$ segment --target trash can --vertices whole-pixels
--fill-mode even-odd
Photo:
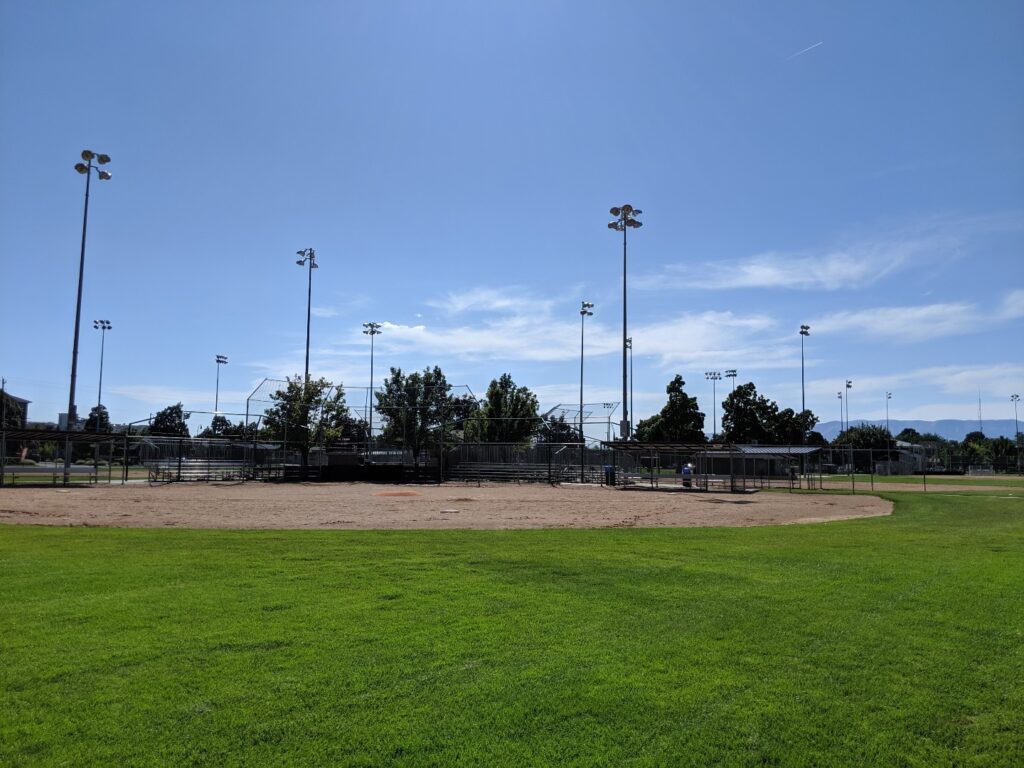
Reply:
[[[605,484],[610,486],[614,486],[616,477],[615,466],[611,465],[604,465],[604,476]]]

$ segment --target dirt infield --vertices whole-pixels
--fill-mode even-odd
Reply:
[[[626,491],[593,486],[553,488],[545,485],[491,485],[391,486],[365,484],[313,484],[281,485],[249,483],[245,484],[176,484],[160,486],[137,485],[64,489],[0,489],[0,519],[1,523],[78,526],[256,529],[470,529],[753,526],[820,522],[891,514],[892,503],[874,496],[809,495],[765,492],[747,495]]]

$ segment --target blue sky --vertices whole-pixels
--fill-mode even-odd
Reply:
[[[703,372],[731,368],[783,406],[800,407],[800,323],[812,325],[806,348],[807,403],[824,421],[838,419],[837,389],[852,378],[851,418],[883,418],[888,389],[893,419],[976,418],[980,391],[986,418],[1013,418],[1008,394],[1024,390],[1024,80],[1024,5],[1018,2],[798,3],[403,2],[36,3],[0,1],[0,135],[6,150],[1,189],[0,371],[12,393],[32,400],[31,417],[50,420],[66,409],[84,181],[72,168],[83,148],[111,154],[113,181],[92,184],[77,402],[82,414],[95,403],[100,341],[91,320],[109,318],[103,399],[116,423],[137,419],[178,400],[194,410],[213,410],[216,353],[231,358],[221,375],[221,409],[244,411],[246,394],[263,378],[302,372],[307,276],[294,262],[297,249],[315,247],[311,372],[356,388],[369,383],[368,344],[360,323],[382,322],[376,348],[377,381],[391,364],[410,371],[434,364],[479,395],[503,371],[538,393],[544,408],[578,399],[580,300],[596,303],[587,331],[586,401],[618,401],[621,389],[621,239],[606,228],[608,207],[628,202],[643,209],[644,226],[630,240],[629,293],[637,418],[660,409],[666,383],[679,372],[711,418],[711,387]]]

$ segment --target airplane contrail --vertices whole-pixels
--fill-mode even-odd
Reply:
[[[822,45],[824,41],[820,41],[816,43],[787,57],[787,60],[790,60],[796,57],[806,53],[815,48]]]

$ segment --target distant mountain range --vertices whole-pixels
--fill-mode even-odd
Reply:
[[[955,420],[951,419],[932,421],[889,419],[890,432],[895,436],[904,429],[911,428],[921,433],[933,433],[949,440],[962,440],[967,434],[978,430],[979,424],[977,420]],[[983,432],[988,438],[1004,436],[1012,440],[1014,435],[1014,419],[985,419],[983,423]],[[818,424],[816,428],[828,441],[834,439],[841,431],[840,422],[831,421]],[[864,424],[873,424],[885,427],[885,420],[863,420],[852,418],[851,422],[853,426]]]

